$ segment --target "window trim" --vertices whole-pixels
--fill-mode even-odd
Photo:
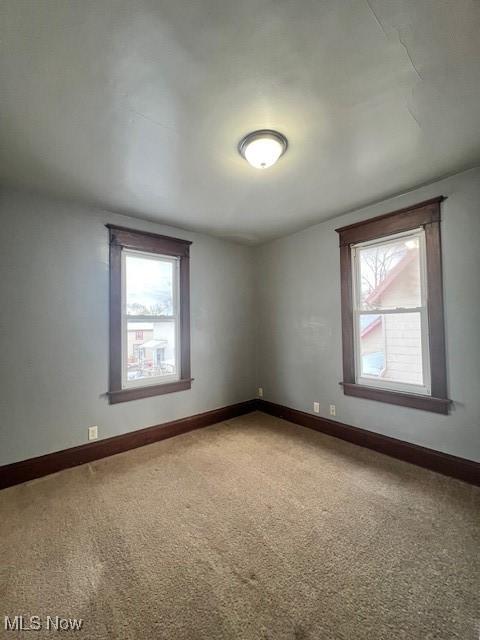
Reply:
[[[444,319],[440,224],[440,204],[445,198],[440,196],[412,206],[336,229],[339,236],[340,254],[343,369],[343,394],[445,414],[448,414],[450,401],[447,397],[447,382]],[[426,261],[427,308],[431,395],[418,394],[358,384],[356,380],[353,301],[353,281],[352,246],[420,228],[425,230]]]
[[[108,397],[111,404],[171,393],[191,388],[190,349],[190,304],[189,281],[189,253],[191,241],[184,240],[147,232],[143,232],[115,225],[107,224],[109,231],[110,257],[110,375]],[[122,249],[162,255],[178,259],[179,298],[178,327],[180,360],[179,361],[179,378],[169,382],[123,387],[123,312],[123,302]]]

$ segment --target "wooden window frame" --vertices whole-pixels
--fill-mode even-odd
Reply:
[[[412,206],[336,229],[339,235],[340,255],[343,368],[343,389],[345,395],[364,398],[448,415],[450,402],[447,396],[447,382],[441,250],[440,217],[440,204],[445,198],[440,196]],[[421,227],[425,230],[426,260],[428,336],[430,361],[431,395],[424,395],[390,390],[358,384],[355,377],[355,357],[354,348],[352,245],[416,229]]]
[[[109,389],[108,393],[109,403],[112,404],[190,389],[192,384],[190,361],[190,303],[189,280],[189,259],[190,241],[170,237],[147,232],[143,232],[123,227],[107,224],[109,232],[110,260],[110,354]],[[179,258],[179,297],[180,375],[179,379],[171,382],[127,388],[122,387],[122,249],[127,249]]]

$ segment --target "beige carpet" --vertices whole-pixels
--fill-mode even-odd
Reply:
[[[262,414],[256,413],[0,492],[1,575],[0,620],[2,637],[20,637],[3,629],[4,615],[56,615],[84,619],[82,631],[70,635],[80,638],[177,639],[219,639],[452,640],[478,640],[480,617],[480,490],[470,486]],[[53,637],[46,629],[26,635],[32,638]]]

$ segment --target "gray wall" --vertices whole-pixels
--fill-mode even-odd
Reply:
[[[252,300],[254,279],[251,248],[98,210],[12,191],[3,191],[0,197],[0,301],[0,465],[85,443],[88,425],[98,425],[100,439],[249,399],[254,397]],[[105,396],[108,380],[108,259],[107,222],[191,239],[191,269],[192,374],[195,379],[192,390],[109,406]]]
[[[311,413],[313,401],[320,401],[320,414],[328,417],[328,404],[335,404],[339,421],[474,460],[480,459],[480,169],[474,169],[384,202],[311,227],[303,231],[265,245],[257,250],[258,289],[257,294],[257,383],[264,388],[265,399]],[[337,382],[342,381],[339,260],[338,237],[334,228],[390,211],[442,194],[449,197],[442,205],[442,230],[449,394],[454,402],[451,414],[446,416],[345,396]]]
[[[338,420],[474,460],[480,459],[480,215],[480,169],[464,173],[394,199],[329,221],[255,249],[78,205],[13,191],[3,191],[0,197],[0,301],[0,465],[85,443],[88,425],[98,424],[101,439],[255,397],[255,386],[263,386],[266,399],[311,413],[313,401],[320,401],[321,415],[328,416],[328,404],[335,403]],[[342,395],[340,304],[339,257],[336,227],[402,207],[439,194],[449,196],[442,206],[442,225],[449,389],[454,405],[450,416],[442,416]],[[105,396],[108,378],[108,264],[107,221],[191,239],[192,374],[196,378],[190,391],[109,406]]]

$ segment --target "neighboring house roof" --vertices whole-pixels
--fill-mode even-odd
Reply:
[[[368,303],[373,303],[390,287],[404,270],[415,258],[415,252],[408,250],[405,254],[394,267],[390,271],[388,275],[367,297],[365,301]]]
[[[361,337],[364,337],[381,324],[381,316],[377,315],[377,317],[376,315],[373,321],[372,321],[363,328],[361,332]]]
[[[167,346],[169,341],[165,340],[150,340],[137,346],[144,348],[148,348],[152,349],[157,348],[162,348]]]

